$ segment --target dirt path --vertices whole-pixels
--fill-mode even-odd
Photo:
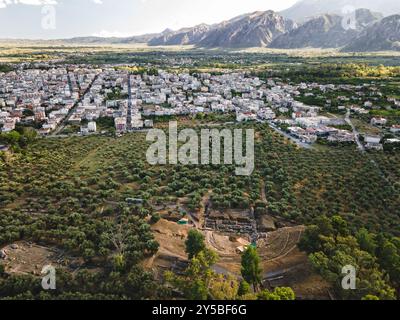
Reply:
[[[290,240],[290,234],[288,234],[287,242],[286,242],[284,247],[282,250],[281,254],[277,257],[270,260],[267,260],[267,262],[276,262],[281,260],[285,258],[290,254],[298,247],[298,243],[300,242],[303,231],[300,231],[295,245],[293,245],[290,249],[286,251],[288,245]]]
[[[264,249],[260,248],[262,251],[260,256],[267,262],[276,262],[285,258],[296,249],[299,242],[304,231],[304,227],[300,226],[294,228],[283,228],[276,231],[268,234],[270,238],[264,242],[263,240],[260,244]],[[276,243],[280,244],[278,248],[274,248],[274,244],[278,244]],[[274,253],[271,256],[270,253]]]
[[[205,217],[207,204],[209,203],[212,194],[212,190],[208,190],[206,194],[203,197],[201,203],[201,208],[199,209],[198,216],[199,221],[198,224],[199,225],[198,229],[203,229],[203,226],[205,226]]]
[[[261,184],[261,199],[266,205],[267,203],[267,199],[265,190],[266,188],[265,181],[262,179],[260,180]]]
[[[89,163],[97,153],[100,149],[104,149],[109,143],[110,142],[105,142],[97,147],[90,150],[84,157],[84,158],[79,161],[75,163],[72,169],[75,170],[79,169],[80,167],[86,163]]]

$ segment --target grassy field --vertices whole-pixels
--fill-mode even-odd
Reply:
[[[257,125],[256,158],[256,170],[251,177],[238,177],[233,174],[234,166],[151,166],[146,162],[145,154],[148,144],[145,140],[145,134],[138,133],[127,135],[117,139],[108,137],[79,137],[64,139],[47,139],[38,141],[22,154],[15,155],[7,162],[1,164],[7,169],[0,176],[2,206],[0,210],[35,211],[72,213],[76,210],[82,214],[96,215],[98,207],[107,208],[107,202],[122,202],[128,197],[143,198],[153,204],[168,199],[187,197],[193,210],[199,206],[201,197],[212,188],[215,202],[224,207],[247,207],[260,201],[260,179],[266,181],[267,213],[301,223],[309,223],[321,212],[328,214],[341,214],[359,226],[366,225],[374,229],[380,228],[400,234],[397,212],[399,202],[398,187],[395,193],[368,159],[352,148],[322,148],[314,151],[299,149],[266,127]],[[388,155],[383,153],[375,155],[384,165]],[[394,185],[399,177],[396,170],[391,175],[391,181]],[[195,122],[185,121],[185,125],[199,125]]]
[[[211,49],[198,48],[193,46],[149,46],[145,44],[107,44],[93,43],[89,44],[75,43],[68,41],[63,41],[51,40],[47,41],[19,40],[0,40],[0,63],[40,62],[54,60],[58,60],[70,62],[71,58],[76,58],[86,56],[88,64],[92,62],[97,63],[107,54],[111,59],[113,55],[119,56],[118,63],[132,63],[131,55],[136,55],[158,53],[185,55],[190,58],[200,55],[206,56],[208,62],[212,61],[214,56],[219,55],[227,57],[230,62],[241,61],[248,58],[255,61],[249,65],[261,65],[266,61],[288,63],[294,64],[307,62],[310,63],[363,63],[375,65],[399,65],[398,57],[400,53],[396,51],[367,53],[344,53],[340,52],[336,49],[313,49],[315,48],[281,50],[282,49],[258,48],[234,49],[221,48]],[[241,63],[244,66],[249,63]],[[113,62],[112,58],[108,63]]]
[[[120,138],[97,136],[39,140],[20,153],[2,157],[0,161],[0,247],[21,241],[31,241],[51,250],[61,250],[65,256],[73,256],[83,273],[79,277],[97,277],[85,290],[125,296],[153,298],[164,291],[157,290],[149,275],[137,267],[158,252],[160,235],[154,237],[149,218],[157,216],[160,205],[184,202],[185,212],[194,213],[201,207],[204,198],[208,193],[214,206],[222,210],[255,207],[256,215],[267,215],[294,225],[313,224],[322,215],[343,217],[354,231],[364,227],[376,232],[384,231],[394,235],[400,235],[398,209],[400,205],[400,182],[399,154],[372,154],[381,171],[364,155],[351,148],[340,147],[315,150],[300,149],[264,125],[248,125],[256,129],[256,170],[251,177],[236,177],[233,166],[150,166],[144,157],[148,146],[144,133],[128,134]],[[306,256],[294,250],[293,262],[290,254],[285,261],[307,267]],[[300,286],[299,292],[314,293],[309,283],[300,283],[295,276],[287,285]],[[127,251],[121,256],[121,248],[112,241],[113,237],[126,237]],[[145,200],[144,207],[128,206],[126,198],[140,198]],[[15,295],[24,290],[7,287],[2,291],[0,282],[0,295]],[[138,287],[129,281],[134,277],[138,283],[146,282],[149,289],[144,290],[142,284]],[[79,281],[73,289],[60,283],[60,290],[79,290]],[[117,275],[124,287],[110,285]],[[280,265],[268,264],[266,271],[281,269]],[[185,125],[199,128],[200,123],[185,121]],[[221,266],[228,268],[232,266],[222,259]],[[161,253],[168,249],[162,244]],[[323,280],[312,278],[312,283]],[[232,268],[239,268],[238,261]],[[304,274],[311,275],[307,268]],[[288,247],[291,252],[294,243]],[[68,269],[75,268],[67,264]],[[265,186],[265,193],[260,189]]]

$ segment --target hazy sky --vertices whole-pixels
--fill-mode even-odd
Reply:
[[[108,36],[126,36],[157,32],[161,32],[166,28],[177,29],[203,23],[214,23],[229,19],[241,14],[260,10],[264,11],[269,9],[277,11],[288,8],[298,0],[168,0],[0,0],[0,38],[62,38],[93,35]]]

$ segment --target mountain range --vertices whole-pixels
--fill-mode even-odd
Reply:
[[[184,45],[186,44],[209,48],[218,47],[227,47],[231,48],[246,47],[264,47],[269,45],[276,37],[292,30],[298,26],[291,20],[283,18],[282,16],[272,11],[256,12],[239,16],[228,21],[213,25],[202,25],[192,28],[182,29],[175,32],[164,32],[164,34],[149,41],[149,45]]]
[[[310,47],[313,48],[337,48],[345,46],[355,39],[356,39],[360,32],[366,29],[384,17],[380,14],[374,13],[367,9],[357,9],[355,13],[356,23],[353,28],[347,28],[343,25],[345,21],[344,21],[342,16],[335,14],[325,14],[314,18],[306,22],[295,29],[277,38],[271,43],[270,47],[273,48],[289,49]]]
[[[158,34],[151,34],[122,38],[83,37],[61,40],[68,43],[91,44],[103,44],[107,43],[116,44],[146,43],[150,46],[173,46],[190,45],[200,48],[235,48],[266,47],[284,49],[309,48],[335,48],[345,51],[361,51],[400,50],[400,15],[392,14],[396,12],[400,13],[400,0],[378,0],[374,1],[364,0],[301,0],[292,7],[279,13],[272,11],[260,11],[241,15],[230,20],[211,25],[201,24],[194,27],[186,28],[175,31],[168,29]],[[358,8],[354,13],[355,23],[351,21],[352,17],[344,16],[342,9],[349,5]]]
[[[400,13],[400,0],[300,0],[291,7],[279,13],[287,19],[291,19],[299,23],[304,22],[312,18],[325,14],[343,14],[347,9],[352,8],[356,9],[365,8],[375,12],[379,12],[386,16]]]
[[[341,51],[354,52],[377,51],[395,50],[400,52],[400,15],[394,15],[385,18],[361,32],[358,37],[354,39],[345,46]]]

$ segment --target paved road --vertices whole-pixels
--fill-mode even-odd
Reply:
[[[127,119],[127,123],[126,127],[129,132],[132,128],[132,99],[131,80],[131,76],[132,75],[128,74],[128,106]]]
[[[346,123],[352,127],[353,132],[355,136],[356,142],[359,150],[363,153],[367,152],[366,151],[364,146],[361,142],[360,139],[360,135],[358,131],[355,126],[351,120],[350,116],[351,112],[349,108],[347,111],[347,113],[345,119]]]
[[[69,70],[67,73],[68,84],[71,95],[73,91],[73,89],[72,82]]]
[[[284,136],[292,141],[300,147],[307,149],[314,149],[314,147],[312,145],[305,143],[298,139],[285,132],[277,127],[277,126],[270,122],[267,122],[272,129]]]
[[[91,133],[87,135],[83,135],[79,133],[63,134],[53,135],[43,136],[44,139],[51,139],[55,138],[60,139],[65,139],[73,137],[81,137],[98,136],[105,136],[108,134],[104,134],[100,132],[95,132],[97,133]]]
[[[70,109],[68,113],[64,119],[60,124],[54,131],[50,136],[55,136],[59,134],[59,133],[63,131],[71,117],[77,108],[80,103],[81,103],[85,96],[90,90],[94,82],[97,80],[98,76],[99,75],[96,75],[93,80],[85,91],[83,95],[80,96],[78,100],[74,103],[73,107]]]

